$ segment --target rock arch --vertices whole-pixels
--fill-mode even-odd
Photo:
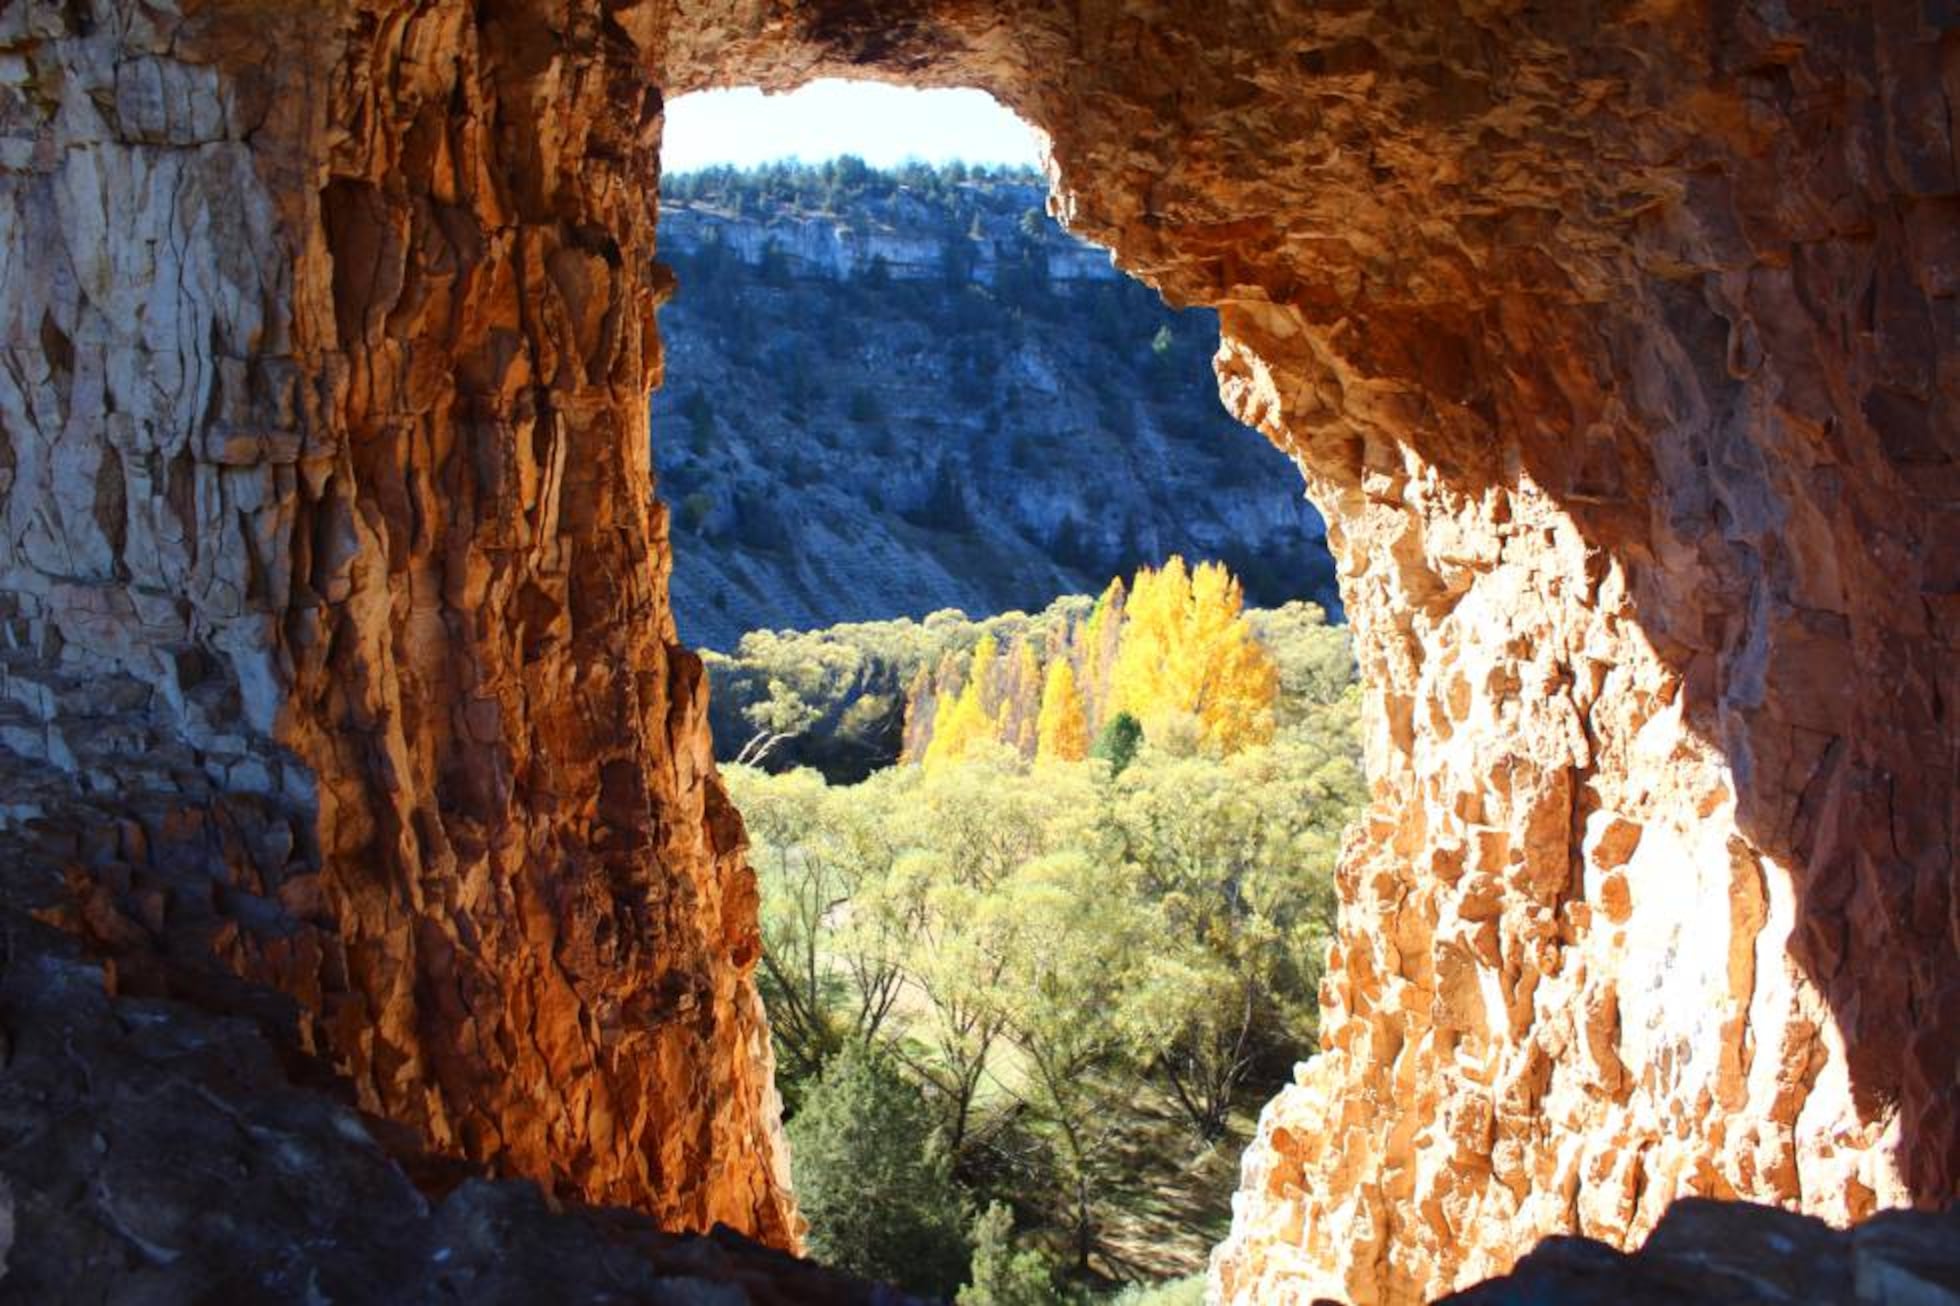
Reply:
[[[113,957],[119,985],[208,993],[235,972],[298,998],[300,1039],[331,1054],[368,1106],[445,1150],[690,1228],[720,1219],[780,1243],[794,1239],[752,986],[754,889],[708,752],[699,664],[675,643],[644,432],[665,280],[652,246],[662,92],[841,73],[984,87],[1051,133],[1062,215],[1176,300],[1220,308],[1225,401],[1295,455],[1329,521],[1368,679],[1372,809],[1346,853],[1324,1052],[1267,1113],[1217,1272],[1226,1294],[1408,1300],[1501,1268],[1538,1234],[1567,1228],[1630,1241],[1681,1191],[1772,1200],[1838,1218],[1955,1193],[1959,905],[1952,892],[1960,625],[1959,29],[1934,6],[1629,5],[1215,4],[1172,9],[953,0],[684,4],[655,0],[205,0],[175,9],[123,0],[25,1],[0,18],[0,312],[9,364],[0,375],[0,614],[7,622],[8,741],[51,812],[109,834],[76,841],[71,922]]]

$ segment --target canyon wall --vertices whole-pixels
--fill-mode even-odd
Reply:
[[[660,318],[666,364],[652,412],[662,490],[675,515],[671,600],[684,642],[729,653],[748,630],[815,628],[958,608],[974,615],[1038,609],[1060,594],[1090,592],[1173,553],[1227,561],[1255,606],[1305,597],[1334,606],[1333,568],[1321,523],[1287,457],[1221,409],[1210,362],[1219,338],[1215,313],[1169,310],[1153,292],[1115,271],[1105,251],[1026,216],[1045,203],[1046,186],[925,173],[922,185],[900,190],[895,175],[872,172],[850,184],[796,199],[698,176],[662,185],[659,252],[680,283]],[[741,711],[755,702],[716,679],[712,719],[728,756],[754,732]],[[895,289],[849,252],[876,238],[891,282],[930,280],[919,294]],[[823,751],[809,732],[776,756],[808,762]]]
[[[105,2],[11,5],[0,25],[6,72],[0,477],[10,775],[65,774],[102,815],[75,860],[77,924],[114,956],[124,991],[208,992],[201,956],[298,1000],[297,1044],[327,1054],[365,1110],[406,1127],[430,1150],[538,1179],[561,1196],[636,1206],[673,1229],[723,1222],[776,1243],[794,1242],[763,1017],[749,975],[759,944],[740,824],[714,778],[701,663],[677,645],[665,595],[665,514],[652,493],[644,432],[659,363],[652,308],[669,286],[651,253],[660,96],[639,53],[591,6],[205,4],[174,8]]]
[[[672,639],[665,524],[645,456],[646,388],[657,379],[654,161],[663,91],[847,73],[988,88],[1051,134],[1059,215],[1177,301],[1219,307],[1221,393],[1299,461],[1326,517],[1367,678],[1373,805],[1346,852],[1321,1051],[1265,1116],[1214,1280],[1227,1300],[1416,1300],[1491,1272],[1555,1229],[1636,1242],[1678,1194],[1752,1197],[1841,1220],[1956,1193],[1960,909],[1952,892],[1960,627],[1960,20],[1938,3],[1318,4],[1046,5],[947,0],[605,2],[24,0],[0,15],[0,585],[10,823],[62,826],[63,921],[108,957],[115,987],[230,1002],[239,976],[297,1000],[296,1042],[329,1056],[367,1109],[440,1151],[693,1228],[717,1218],[780,1243],[794,1239],[752,986],[754,889],[708,751],[698,664]]]

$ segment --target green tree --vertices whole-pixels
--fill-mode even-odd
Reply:
[[[1077,1266],[1086,1271],[1097,1243],[1097,1197],[1111,1133],[1122,1114],[1108,1072],[1117,1068],[1126,1046],[1121,1011],[1148,938],[1125,867],[1072,850],[1031,860],[982,905],[981,912],[997,921],[1008,955],[997,991],[1022,1071],[1009,1087],[1024,1108],[1051,1133],[1067,1194]]]
[[[969,1284],[960,1290],[955,1306],[1055,1306],[1057,1299],[1052,1268],[1038,1250],[1017,1248],[1013,1236],[1013,1215],[1005,1203],[992,1203],[974,1223],[971,1235],[973,1249]]]
[[[861,425],[871,425],[883,420],[882,408],[875,393],[869,389],[861,387],[853,390],[848,402],[848,415],[850,420]]]
[[[1143,737],[1142,725],[1129,712],[1119,712],[1101,729],[1089,755],[1108,763],[1113,774],[1119,776],[1128,768],[1135,757]]]
[[[1332,876],[1344,826],[1366,797],[1363,782],[1342,734],[1330,740],[1290,737],[1225,758],[1173,757],[1148,747],[1114,787],[1104,812],[1106,853],[1135,868],[1153,934],[1126,1016],[1141,1063],[1160,1075],[1201,1139],[1217,1139],[1245,1081],[1263,1056],[1290,1061],[1293,1049],[1310,1045],[1317,1032],[1317,991],[1323,955],[1334,925]]]
[[[827,956],[826,935],[835,916],[850,900],[852,889],[843,867],[813,848],[824,791],[823,781],[813,772],[801,769],[773,777],[741,766],[723,771],[733,799],[743,813],[751,840],[750,859],[757,873],[762,901],[760,924],[764,948],[757,980],[770,1016],[782,1087],[792,1107],[799,1103],[804,1088],[843,1047],[846,1039],[838,1017],[842,983]]]
[[[684,529],[694,533],[700,532],[713,511],[714,503],[712,496],[703,491],[695,491],[684,498],[681,505],[681,518]]]
[[[952,1179],[947,1156],[934,1137],[931,1118],[919,1094],[887,1056],[873,1049],[851,1048],[832,1062],[788,1126],[795,1188],[801,1211],[811,1224],[807,1244],[812,1258],[861,1277],[889,1282],[912,1292],[950,1297],[966,1276],[969,1263],[964,1202]]]
[[[735,765],[758,766],[780,744],[806,730],[820,718],[821,713],[809,705],[793,687],[780,680],[770,679],[767,697],[746,707],[743,714],[755,731],[735,759]]]
[[[914,927],[906,900],[892,889],[900,857],[898,806],[906,802],[910,776],[904,771],[885,771],[856,786],[829,787],[812,770],[796,769],[774,777],[742,766],[725,770],[732,797],[745,814],[751,837],[751,857],[761,884],[764,951],[759,979],[770,1013],[787,1095],[793,1098],[833,1055],[850,1044],[869,1045],[881,1039],[900,1002]]]
[[[705,456],[713,446],[716,429],[716,420],[711,403],[701,389],[695,387],[681,405],[681,413],[688,422],[690,429],[690,447],[697,456]]]
[[[1280,688],[1278,712],[1281,726],[1296,724],[1316,707],[1336,702],[1357,683],[1357,668],[1349,629],[1327,625],[1325,611],[1317,604],[1296,600],[1272,609],[1249,611],[1247,616],[1255,636],[1271,654],[1277,666]]]

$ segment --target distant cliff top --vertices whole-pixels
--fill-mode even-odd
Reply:
[[[994,283],[1033,271],[1054,281],[1122,279],[1105,250],[1069,235],[1046,215],[1047,182],[1037,171],[1022,169],[909,164],[893,170],[874,169],[846,155],[819,165],[779,164],[755,170],[712,168],[662,179],[661,238],[664,250],[694,252],[718,241],[750,267],[770,264],[788,275],[834,278],[887,275],[896,280]]]
[[[976,204],[991,208],[1019,203],[1043,209],[1047,186],[1043,175],[1031,168],[909,163],[893,169],[874,168],[855,156],[847,155],[818,164],[779,163],[749,170],[723,166],[665,175],[660,182],[663,206],[685,205],[750,215],[788,211],[822,212],[857,219],[887,203],[919,205],[945,212]]]

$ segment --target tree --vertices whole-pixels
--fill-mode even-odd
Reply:
[[[922,756],[922,764],[929,773],[967,756],[977,745],[995,739],[998,721],[983,708],[980,681],[970,678],[966,686],[954,700],[942,695],[935,710],[933,735]]]
[[[1077,689],[1072,665],[1066,656],[1058,656],[1051,663],[1044,685],[1037,731],[1036,758],[1042,761],[1080,762],[1087,754],[1087,727],[1082,701]]]
[[[983,914],[997,921],[1008,960],[996,989],[1006,1015],[1006,1030],[1020,1056],[1021,1072],[1009,1087],[1024,1108],[1052,1133],[1069,1195],[1077,1266],[1086,1271],[1097,1241],[1096,1198],[1110,1134],[1120,1118],[1106,1074],[1126,1048],[1121,1011],[1147,937],[1124,866],[1071,849],[1028,861],[981,906]]]
[[[803,1086],[814,1079],[845,1042],[836,1017],[839,981],[827,963],[824,943],[829,921],[850,899],[852,889],[842,867],[808,846],[817,826],[824,785],[816,773],[800,769],[775,778],[740,766],[724,770],[732,797],[743,812],[751,839],[751,861],[757,873],[762,902],[760,917],[763,952],[757,980],[768,1011],[785,1094],[794,1103]]]
[[[714,503],[713,497],[704,491],[696,491],[683,498],[680,515],[683,528],[691,532],[698,533],[702,530],[713,511]]]
[[[715,417],[712,406],[704,392],[697,387],[691,390],[681,405],[681,413],[689,424],[691,435],[690,445],[697,456],[705,456],[713,446],[716,428]]]
[[[882,407],[875,393],[869,389],[860,387],[853,390],[849,399],[848,414],[850,420],[861,425],[875,424],[883,420]]]
[[[965,1279],[970,1257],[965,1235],[966,1209],[951,1176],[948,1157],[935,1141],[926,1104],[889,1058],[877,1050],[852,1048],[834,1060],[788,1126],[795,1188],[802,1213],[810,1222],[807,1249],[816,1260],[861,1277],[893,1283],[911,1292],[949,1297]]]
[[[818,710],[808,705],[795,690],[780,680],[772,679],[768,685],[768,698],[744,708],[744,716],[756,730],[735,758],[735,765],[758,766],[781,743],[801,733],[815,723],[821,715]]]
[[[1087,702],[1092,728],[1098,723],[1106,723],[1109,717],[1110,677],[1118,649],[1128,600],[1128,588],[1120,577],[1112,579],[1098,599],[1080,633],[1080,663],[1082,686]]]
[[[1052,1269],[1038,1250],[1017,1248],[1014,1241],[1012,1211],[1004,1204],[995,1201],[974,1223],[971,1234],[972,1254],[970,1281],[958,1294],[955,1306],[1054,1306],[1056,1296]]]
[[[1351,754],[1352,729],[1336,726],[1324,739],[1294,735],[1220,759],[1201,756],[1174,758],[1148,748],[1114,788],[1104,810],[1106,853],[1135,869],[1151,933],[1127,1016],[1137,1057],[1163,1079],[1201,1140],[1218,1138],[1243,1085],[1261,1060],[1284,1062],[1315,1037],[1321,962],[1334,925],[1332,877],[1344,825],[1365,799],[1365,784]]]
[[[1027,759],[1035,758],[1038,750],[1039,717],[1044,691],[1043,677],[1039,659],[1031,641],[1024,637],[1016,641],[1012,654],[1004,666],[999,713],[1001,738]]]
[[[1161,570],[1142,569],[1137,575],[1125,611],[1126,618],[1111,675],[1110,706],[1138,717],[1148,736],[1177,715],[1196,717],[1202,741],[1223,754],[1271,738],[1279,678],[1272,659],[1254,637],[1243,615],[1243,592],[1223,564],[1201,564],[1194,572],[1175,554]]]
[[[1318,604],[1295,600],[1272,609],[1247,613],[1255,635],[1276,661],[1279,683],[1279,724],[1284,727],[1295,723],[1317,706],[1330,704],[1341,698],[1356,681],[1357,670],[1350,632],[1346,627],[1328,626],[1324,610]]]
[[[999,692],[995,671],[998,658],[998,640],[990,633],[981,638],[975,649],[962,689],[957,697],[949,702],[943,695],[935,708],[933,735],[920,759],[928,772],[966,756],[980,744],[996,740],[1000,736],[1001,719],[997,707]]]
[[[969,1157],[974,1104],[1011,1013],[1002,1000],[1004,972],[1013,954],[1014,917],[991,908],[1020,868],[1055,849],[1088,843],[1092,837],[1094,780],[1087,768],[1069,768],[1036,779],[1024,773],[1017,758],[996,744],[938,772],[904,771],[908,787],[894,805],[893,841],[911,848],[894,867],[893,893],[909,902],[907,976],[931,1010],[907,1021],[900,1051],[908,1066],[931,1086],[942,1109],[942,1123],[957,1160]]]
[[[1131,764],[1143,739],[1143,729],[1135,717],[1126,712],[1118,712],[1100,732],[1090,755],[1109,763],[1113,775],[1120,776]]]

